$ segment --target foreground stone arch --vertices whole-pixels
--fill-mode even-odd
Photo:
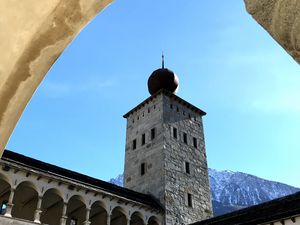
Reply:
[[[10,135],[27,104],[38,86],[50,68],[66,47],[89,21],[99,12],[113,0],[53,0],[49,1],[31,0],[22,1],[16,0],[0,1],[0,12],[1,16],[0,25],[1,30],[0,35],[0,101],[1,105],[0,110],[0,155],[1,155]]]
[[[248,11],[260,25],[262,25],[277,42],[300,64],[300,0],[244,0]]]

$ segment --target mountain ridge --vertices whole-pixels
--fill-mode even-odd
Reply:
[[[215,216],[258,204],[298,192],[300,189],[286,184],[261,178],[254,175],[249,174],[241,172],[235,172],[227,170],[221,171],[213,169],[208,169],[209,175],[212,202],[214,214]],[[110,180],[111,183],[121,186],[123,186],[123,174],[120,174],[119,176]]]

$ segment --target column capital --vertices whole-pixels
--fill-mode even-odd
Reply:
[[[42,210],[38,209],[36,210],[35,211],[34,222],[36,223],[40,223],[38,224],[42,223],[40,221],[40,216],[42,212]]]
[[[66,225],[66,224],[68,217],[63,215],[60,220],[60,225]]]
[[[6,217],[12,217],[11,212],[12,214],[12,209],[14,205],[15,204],[9,203],[7,203],[6,206],[6,211],[4,215]]]
[[[90,221],[86,221],[82,224],[85,225],[90,225],[92,223]]]

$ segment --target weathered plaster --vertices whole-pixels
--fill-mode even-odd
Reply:
[[[300,64],[300,0],[245,0],[247,10],[254,18],[259,24],[263,26],[280,45]]]
[[[0,120],[0,156],[14,128],[24,109],[38,86],[50,68],[66,47],[73,39],[80,30],[101,10],[113,0],[53,0],[49,1],[31,0],[22,1],[16,0],[0,1],[0,52]]]

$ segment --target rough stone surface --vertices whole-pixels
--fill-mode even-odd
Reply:
[[[20,219],[11,218],[3,217],[5,216],[0,216],[0,224],[3,225],[37,225],[37,223],[32,222]]]
[[[127,125],[124,182],[125,187],[144,193],[150,193],[158,199],[165,208],[165,217],[166,225],[182,224],[187,224],[209,218],[212,214],[205,147],[202,123],[202,115],[192,110],[189,106],[178,101],[175,95],[166,95],[162,92],[153,98],[151,98],[141,107],[130,114],[127,118]],[[187,197],[188,193],[192,195],[192,207],[188,206],[188,202]],[[146,166],[145,175],[141,175],[141,165],[143,162]],[[190,163],[190,174],[186,173],[185,162]],[[155,138],[151,140],[151,129],[155,129]],[[183,134],[187,133],[187,143],[184,143]],[[174,128],[177,128],[177,138],[174,137]],[[142,137],[145,133],[145,145],[142,144]],[[193,138],[196,138],[197,142],[195,147]],[[134,140],[136,140],[136,148],[133,147]]]
[[[76,35],[88,22],[112,0],[53,0],[49,1],[31,0],[22,1],[16,0],[0,1],[0,53],[0,101],[1,105],[0,110],[0,155],[1,155],[9,137],[28,102],[36,89],[52,65]]]
[[[300,0],[245,0],[246,7],[248,12],[252,15],[259,24],[263,26],[280,45],[300,64]]]

